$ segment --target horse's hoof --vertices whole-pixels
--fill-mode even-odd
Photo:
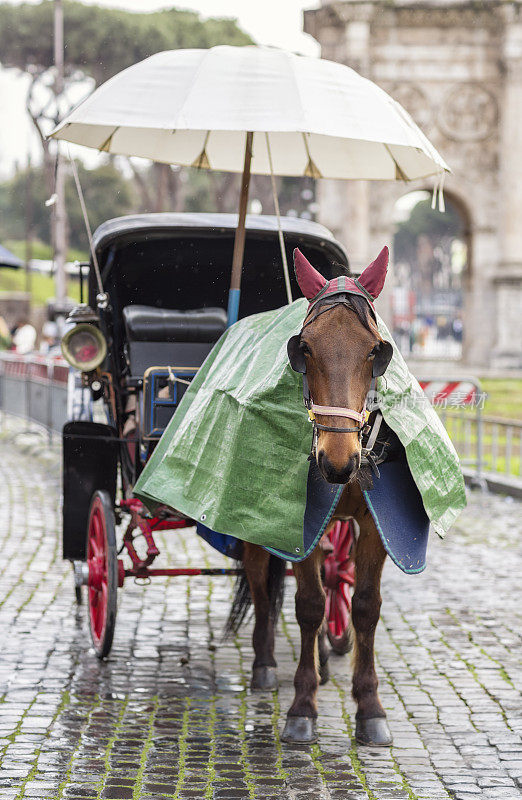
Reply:
[[[370,746],[390,746],[393,740],[386,718],[382,717],[376,717],[365,719],[356,719],[356,740],[358,744]]]
[[[287,718],[284,730],[281,739],[285,743],[301,743],[310,744],[316,742],[318,738],[316,719],[314,718],[302,716],[291,716]]]
[[[252,691],[272,691],[277,689],[278,684],[276,667],[270,666],[253,667],[251,682],[250,686]]]

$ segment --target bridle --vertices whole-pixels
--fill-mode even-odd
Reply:
[[[312,400],[307,378],[305,371],[303,374],[303,396],[304,404],[308,412],[309,417],[314,426],[314,442],[313,451],[315,451],[318,430],[327,432],[346,433],[357,433],[360,439],[363,429],[368,417],[366,410],[366,399],[361,413],[345,407],[329,406],[323,406],[315,404]],[[327,416],[334,416],[352,419],[360,424],[356,427],[348,427],[328,426],[320,424],[316,419],[316,414]],[[340,299],[337,301],[329,303],[310,319],[304,323],[299,334],[300,340],[304,329],[316,321],[318,317],[338,306],[343,305],[351,309],[350,303]]]
[[[315,315],[304,322],[300,332],[288,341],[288,353],[291,365],[294,370],[302,374],[303,384],[303,400],[310,419],[313,424],[313,434],[311,454],[314,458],[317,452],[318,436],[319,431],[335,433],[357,433],[360,441],[364,432],[369,433],[372,438],[376,438],[382,417],[378,420],[378,426],[373,437],[374,431],[367,425],[370,412],[366,409],[366,398],[361,412],[345,407],[329,406],[323,406],[315,404],[312,399],[306,373],[306,362],[303,354],[300,350],[302,332],[323,314],[340,305],[344,305],[350,310],[354,310],[348,299],[346,293],[339,293],[334,300],[321,303],[321,307]],[[382,341],[382,353],[379,359],[375,358],[372,373],[372,380],[370,386],[370,393],[375,391],[377,377],[383,374],[391,358],[393,349],[390,343]],[[321,424],[316,420],[316,415],[323,416],[332,416],[354,420],[358,426],[350,427],[330,426]],[[369,454],[372,446],[363,449]]]

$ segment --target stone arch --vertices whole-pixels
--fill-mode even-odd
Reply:
[[[322,57],[343,62],[377,83],[407,109],[454,171],[447,179],[447,192],[468,214],[469,265],[465,290],[467,339],[464,343],[463,358],[467,368],[522,368],[522,178],[522,140],[520,136],[522,100],[522,19],[509,7],[498,1],[472,8],[466,0],[443,4],[438,0],[416,3],[411,0],[383,5],[375,0],[360,4],[344,0],[323,0],[319,7],[304,12],[305,30],[320,42]],[[392,235],[391,212],[397,197],[404,192],[404,186],[361,185],[344,189],[319,188],[322,220],[331,227],[347,247],[354,269],[361,268]],[[386,319],[386,290],[379,300],[380,313]]]
[[[394,202],[385,212],[391,223],[390,238],[393,234],[393,263],[389,291],[388,316],[403,353],[408,356],[460,360],[463,350],[464,299],[467,293],[472,255],[472,228],[470,210],[461,196],[453,190],[445,191],[446,214],[442,215],[438,209],[432,210],[432,187],[423,182],[413,188],[400,185],[389,193]]]

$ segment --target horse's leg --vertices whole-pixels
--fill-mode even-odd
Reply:
[[[325,608],[325,597],[321,577],[321,566],[323,558],[320,548],[316,547],[313,553],[303,561],[293,565],[297,586],[295,602],[296,608],[296,616],[301,632],[301,651],[299,663],[294,677],[295,695],[294,700],[288,712],[282,739],[287,742],[313,742],[317,740],[316,726],[317,710],[316,697],[319,680],[317,665],[317,641],[318,633],[324,618]]]
[[[248,582],[255,610],[255,622],[252,640],[255,657],[252,671],[251,686],[253,690],[264,691],[276,689],[277,685],[276,662],[274,656],[274,631],[276,622],[269,594],[269,574],[270,554],[259,546],[244,542],[243,547],[243,564]]]
[[[327,683],[330,677],[328,660],[331,652],[327,637],[327,623],[324,619],[318,635],[318,648],[319,666],[320,684],[323,685]]]
[[[384,746],[391,744],[392,738],[386,719],[386,715],[378,695],[378,682],[374,660],[374,642],[376,626],[379,620],[381,603],[380,586],[381,576],[386,554],[376,526],[363,500],[359,507],[356,517],[360,530],[355,552],[355,566],[356,576],[355,589],[352,601],[352,621],[355,633],[354,651],[353,696],[357,704],[356,721],[356,738],[359,743]]]

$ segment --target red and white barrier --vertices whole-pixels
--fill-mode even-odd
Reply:
[[[478,384],[474,381],[470,379],[456,380],[452,381],[441,379],[425,379],[418,382],[432,405],[447,406],[457,406],[476,405],[482,399],[482,393]]]
[[[12,351],[0,352],[0,372],[7,377],[14,378],[36,380],[42,382],[51,382],[66,385],[68,380],[69,366],[62,356],[50,356],[37,353],[22,355]]]

